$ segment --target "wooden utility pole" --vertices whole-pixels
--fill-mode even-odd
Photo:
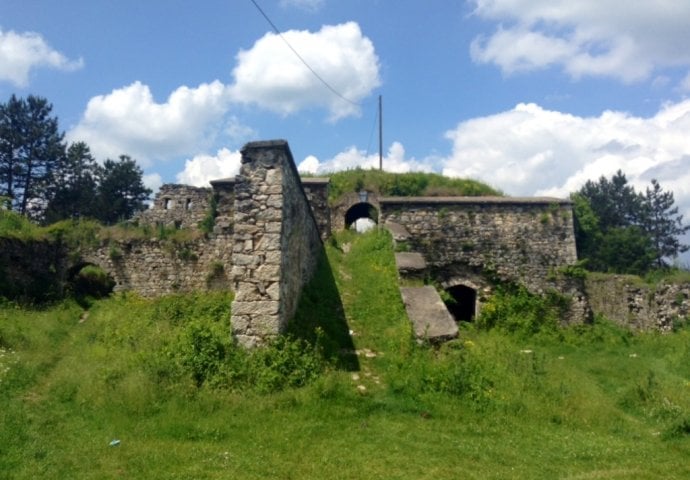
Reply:
[[[382,153],[383,143],[383,139],[382,116],[382,97],[380,94],[378,99],[379,119],[379,168],[382,172],[383,168],[383,157]]]

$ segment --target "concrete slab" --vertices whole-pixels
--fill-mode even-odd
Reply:
[[[416,274],[424,272],[427,266],[425,259],[421,253],[413,252],[397,252],[395,255],[395,259],[398,271],[402,274]]]
[[[458,326],[444,304],[435,288],[430,286],[422,287],[401,287],[400,291],[409,317],[413,324],[416,339],[426,340],[432,343],[439,343],[458,337]]]
[[[395,242],[400,242],[405,241],[409,239],[411,235],[404,226],[397,223],[391,222],[386,222],[384,226],[389,230]]]

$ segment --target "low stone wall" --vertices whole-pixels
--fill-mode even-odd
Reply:
[[[229,274],[231,270],[232,254],[230,238],[225,236],[217,236],[212,238],[173,244],[168,241],[152,239],[148,240],[116,241],[104,242],[98,247],[81,255],[80,263],[91,263],[99,266],[109,273],[115,281],[114,291],[132,291],[149,298],[174,293],[212,290],[219,289],[230,290]]]
[[[670,331],[676,321],[686,321],[690,315],[690,283],[679,284],[671,283],[664,283],[654,286],[643,283],[639,277],[624,275],[589,274],[586,281],[586,289],[593,312],[599,314],[620,325],[638,330],[651,330]]]
[[[231,321],[234,336],[240,344],[249,347],[260,344],[284,331],[288,321],[294,313],[302,288],[311,277],[323,248],[317,224],[303,189],[287,141],[250,142],[242,150],[242,166],[235,184],[234,236],[232,281],[235,294]]]

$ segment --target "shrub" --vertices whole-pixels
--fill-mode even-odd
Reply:
[[[81,296],[90,296],[96,298],[104,297],[110,294],[115,286],[115,282],[110,275],[101,268],[94,265],[86,265],[78,272],[74,280],[74,290],[76,295]]]

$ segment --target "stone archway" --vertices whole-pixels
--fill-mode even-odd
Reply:
[[[474,320],[477,314],[477,291],[473,288],[466,285],[459,284],[445,289],[445,291],[448,295],[448,300],[444,301],[448,310],[456,321],[465,321],[470,322]]]
[[[345,228],[350,228],[360,220],[367,219],[376,224],[378,223],[378,210],[371,204],[367,202],[361,202],[353,205],[345,212],[345,217],[344,222]]]

